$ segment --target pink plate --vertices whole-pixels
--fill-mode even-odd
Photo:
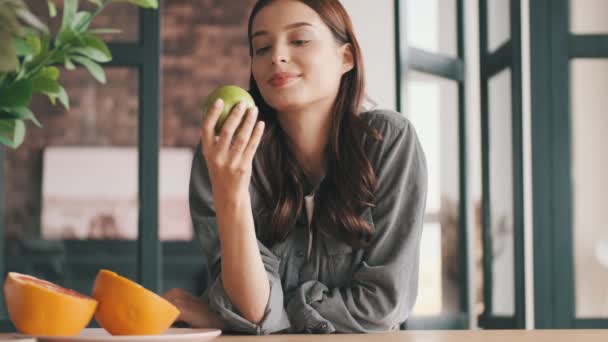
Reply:
[[[211,340],[221,335],[221,330],[215,329],[201,329],[179,328],[170,328],[163,333],[158,335],[115,336],[110,335],[104,328],[85,328],[79,335],[67,337],[47,336],[30,336],[37,338],[38,342],[128,342],[152,342],[156,341],[173,342],[201,342]],[[25,335],[17,335],[22,338]]]

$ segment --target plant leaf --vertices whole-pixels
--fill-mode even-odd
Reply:
[[[18,65],[18,61],[16,53],[16,48],[13,39],[12,35],[8,32],[0,28],[0,46],[3,46],[0,49],[0,71],[8,72],[17,70]]]
[[[35,35],[28,35],[26,36],[26,40],[28,44],[33,50],[35,55],[39,54],[42,50],[42,45],[40,37],[38,35],[34,34]]]
[[[56,67],[52,66],[48,67],[46,67],[41,70],[38,75],[41,77],[44,77],[53,80],[58,80],[60,74],[60,70]]]
[[[87,31],[87,33],[94,34],[115,34],[123,32],[119,29],[105,28],[98,28],[96,29],[91,29]]]
[[[64,63],[65,68],[68,70],[74,70],[76,68],[71,59],[69,56],[65,56]]]
[[[102,5],[102,1],[100,0],[90,0],[88,1],[98,6],[99,7],[103,6]]]
[[[87,48],[83,47],[79,48],[76,48],[70,49],[70,52],[75,53],[75,54],[87,57],[97,62],[101,63],[105,63],[111,61],[111,57],[109,57],[100,51],[94,48],[86,47]]]
[[[23,79],[0,89],[0,107],[14,107],[27,106],[31,100],[32,94],[32,84],[31,80],[27,79]]]
[[[89,59],[85,57],[77,56],[73,56],[72,58],[77,62],[81,64],[86,67],[89,72],[93,77],[101,83],[104,84],[106,83],[106,79],[104,70],[103,69],[100,65]]]
[[[50,78],[43,77],[38,77],[32,79],[32,89],[33,93],[42,93],[48,95],[56,96],[60,93],[59,85],[57,81]]]
[[[0,120],[0,143],[8,146],[14,149],[18,147],[23,143],[26,129],[25,124],[22,120],[8,119]]]
[[[40,53],[34,57],[33,55],[26,56],[24,60],[25,68],[22,68],[22,70],[28,71],[24,69],[26,69],[30,70],[39,66],[49,57],[50,52],[46,51],[44,52],[40,51],[42,52]],[[49,60],[45,62],[46,65],[50,64],[54,63],[54,61],[50,60]],[[21,78],[24,75],[20,75]]]
[[[93,35],[89,34],[85,34],[80,37],[81,46],[75,48],[69,50],[71,51],[83,55],[97,62],[103,63],[111,61],[112,57],[111,53],[109,49],[105,43],[100,39]]]
[[[53,0],[47,0],[48,8],[49,12],[49,16],[52,18],[56,17],[57,13],[57,10],[56,5],[55,5]]]
[[[56,47],[63,45],[69,42],[74,39],[77,35],[70,27],[65,27],[67,28],[62,28],[55,38],[55,43]]]
[[[74,21],[74,17],[75,17],[78,9],[78,5],[79,1],[77,0],[64,0],[63,7],[63,12],[62,23],[61,28],[62,30],[66,28],[71,27],[71,23]]]
[[[69,98],[67,93],[63,87],[61,85],[60,87],[60,91],[57,97],[64,107],[65,109],[69,110],[70,108]]]
[[[14,40],[15,51],[17,56],[25,56],[34,54],[34,50],[32,48],[27,42],[26,40],[22,38],[16,37]]]
[[[17,9],[16,13],[18,17],[26,23],[35,28],[43,32],[48,32],[48,28],[45,24],[26,8],[20,8],[22,9]]]
[[[114,2],[127,2],[143,8],[154,8],[154,9],[158,8],[158,1],[156,0],[114,0]]]
[[[40,54],[44,54],[45,53],[49,50],[50,46],[50,35],[47,33],[42,33],[42,35],[40,38]]]
[[[41,42],[39,37],[35,35],[28,35],[23,38],[18,37],[14,38],[15,47],[17,56],[27,56],[36,55],[40,53],[41,49]]]
[[[81,11],[76,14],[70,26],[71,29],[77,32],[81,32],[85,31],[88,27],[90,19],[91,19],[92,15],[91,13],[85,11]]]
[[[42,127],[42,125],[37,119],[33,113],[29,108],[25,107],[18,107],[5,109],[0,110],[3,119],[8,118],[24,120],[31,120],[37,127]]]

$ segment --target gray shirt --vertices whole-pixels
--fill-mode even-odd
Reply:
[[[269,248],[257,241],[270,284],[270,295],[263,319],[257,324],[247,321],[232,304],[223,287],[221,279],[220,246],[210,183],[206,166],[199,146],[195,151],[190,182],[190,207],[194,228],[207,260],[212,283],[202,296],[226,325],[227,330],[251,334],[268,334],[277,332],[320,333],[344,332],[353,333],[398,330],[401,323],[407,321],[417,295],[419,252],[427,190],[427,173],[425,157],[411,122],[399,113],[383,110],[363,112],[360,117],[382,134],[384,140],[364,139],[364,148],[378,179],[374,207],[366,209],[361,215],[374,227],[374,234],[369,245],[362,249],[355,249],[348,244],[322,232],[309,230],[306,209],[286,240]],[[268,222],[269,212],[261,202],[262,198],[252,183],[250,190],[254,219],[257,230]],[[254,168],[259,166],[254,159]]]

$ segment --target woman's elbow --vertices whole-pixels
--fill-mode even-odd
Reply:
[[[265,312],[264,311],[265,308],[261,308],[261,311],[259,308],[255,308],[252,310],[248,310],[244,311],[241,313],[243,317],[244,318],[248,321],[255,325],[258,325],[263,321]]]

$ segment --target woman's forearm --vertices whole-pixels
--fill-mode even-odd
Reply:
[[[248,196],[242,196],[238,199],[226,199],[216,196],[216,215],[221,246],[221,275],[224,288],[228,296],[244,318],[254,323],[259,323],[263,318],[270,291],[269,280],[258,248],[250,200]]]

